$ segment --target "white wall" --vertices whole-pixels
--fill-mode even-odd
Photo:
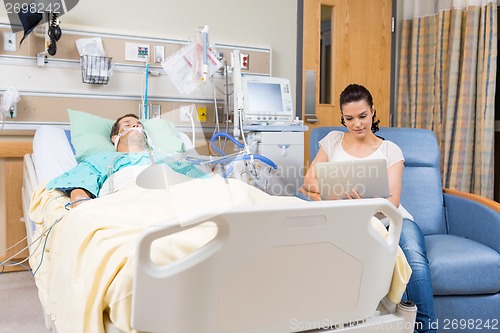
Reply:
[[[202,0],[142,0],[138,1],[118,0],[80,0],[78,4],[68,13],[61,17],[61,27],[67,26],[97,29],[107,32],[153,37],[171,38],[184,40],[188,40],[192,38],[197,27],[208,25],[210,42],[214,43],[260,47],[270,47],[272,51],[272,75],[290,79],[295,92],[296,60],[297,6],[297,0],[253,0],[249,1],[235,0],[218,0],[214,1]],[[4,6],[0,6],[0,21],[8,24],[8,17]]]

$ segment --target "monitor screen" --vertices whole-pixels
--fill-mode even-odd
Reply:
[[[289,80],[283,78],[256,76],[244,76],[242,79],[244,102],[243,122],[247,124],[253,123],[257,124],[266,123],[284,123],[291,122],[294,118]]]

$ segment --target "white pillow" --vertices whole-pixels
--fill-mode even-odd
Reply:
[[[64,129],[55,126],[43,125],[36,130],[33,141],[33,153],[32,157],[39,184],[45,183],[53,179],[76,166],[77,164],[73,151],[66,136]]]

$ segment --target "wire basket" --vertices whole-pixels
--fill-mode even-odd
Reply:
[[[83,83],[94,84],[107,84],[111,75],[112,68],[111,63],[111,57],[99,56],[91,56],[85,55],[80,57],[81,68],[82,72],[82,79]]]

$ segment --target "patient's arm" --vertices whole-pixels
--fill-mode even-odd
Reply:
[[[71,203],[72,201],[71,207],[74,208],[76,207],[83,202],[87,200],[91,199],[91,197],[88,192],[84,189],[80,188],[76,188],[71,191],[70,195]]]

